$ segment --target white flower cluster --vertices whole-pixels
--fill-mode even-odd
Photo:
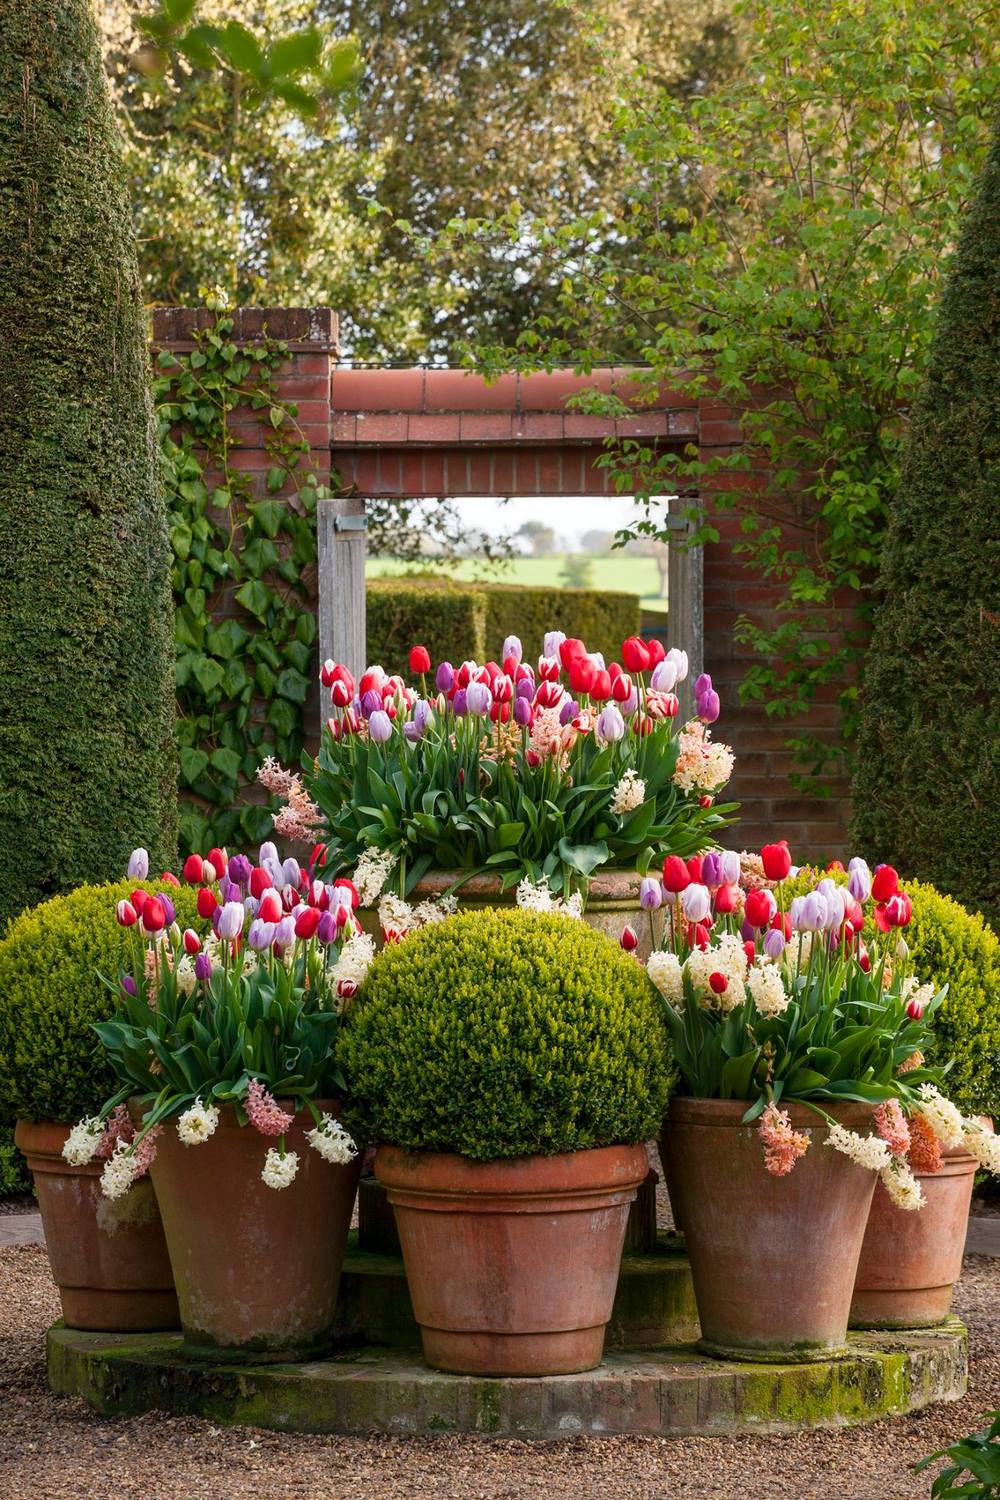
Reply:
[[[661,995],[671,1004],[678,1005],[681,1001],[683,994],[683,971],[676,953],[660,950],[654,950],[647,961],[647,971],[652,982]]]
[[[942,1145],[949,1149],[954,1149],[965,1144],[965,1122],[960,1111],[931,1083],[923,1083],[918,1090],[919,1096],[916,1111],[925,1121]]]
[[[360,858],[354,872],[353,883],[358,891],[361,906],[372,906],[381,893],[392,870],[395,861],[391,854],[379,850],[374,846],[367,846]]]
[[[337,960],[331,971],[331,978],[334,988],[344,982],[351,983],[357,988],[362,982],[375,955],[375,941],[368,933],[357,932],[341,947]]]
[[[775,1017],[782,1014],[788,1008],[789,999],[780,969],[774,963],[765,962],[752,966],[746,983],[757,1011],[763,1017]]]
[[[1000,1136],[985,1128],[975,1121],[965,1121],[964,1146],[975,1158],[981,1167],[992,1174],[1000,1176]]]
[[[392,892],[383,895],[379,903],[378,912],[380,925],[384,933],[390,933],[395,937],[401,937],[422,927],[440,922],[458,910],[458,899],[453,893],[432,899],[427,899],[413,906]]]
[[[218,1107],[211,1105],[205,1106],[197,1099],[194,1104],[180,1115],[177,1122],[177,1132],[181,1142],[187,1146],[195,1145],[205,1142],[213,1135],[219,1123],[220,1113]]]
[[[925,1202],[919,1183],[908,1165],[894,1156],[889,1164],[880,1170],[880,1179],[895,1206],[907,1211],[914,1211],[923,1207]]]
[[[628,768],[615,788],[610,809],[612,813],[621,816],[636,810],[644,803],[646,795],[646,785],[633,768]]]
[[[535,884],[526,876],[518,886],[516,892],[516,903],[519,909],[549,913],[556,912],[582,919],[583,911],[582,895],[578,891],[567,898],[554,897],[549,888],[548,880],[545,876],[539,883]]]
[[[94,1157],[104,1132],[104,1126],[98,1117],[89,1117],[81,1120],[71,1129],[62,1149],[62,1156],[70,1164],[76,1166],[87,1165]]]
[[[706,949],[694,948],[685,961],[684,969],[701,1006],[729,1013],[742,1003],[746,997],[747,959],[742,942],[734,933],[724,933],[717,942]],[[722,974],[728,983],[720,994],[712,987],[711,979],[714,974]]]
[[[936,992],[935,984],[929,983],[920,984],[919,979],[914,975],[910,975],[903,982],[901,997],[904,1002],[912,1002],[924,1008],[933,998]]]
[[[325,1161],[337,1165],[347,1165],[357,1154],[357,1147],[350,1135],[339,1122],[327,1112],[323,1112],[320,1124],[306,1133],[306,1139]]]
[[[129,1154],[131,1148],[126,1141],[119,1139],[116,1143],[114,1151],[104,1166],[101,1177],[101,1191],[107,1199],[115,1200],[125,1196],[142,1170],[134,1154]]]
[[[193,993],[197,980],[194,967],[194,959],[185,953],[180,959],[175,968],[175,978],[179,993],[187,997]]]
[[[858,1165],[867,1169],[881,1172],[891,1166],[893,1158],[887,1144],[877,1136],[863,1137],[855,1132],[850,1131],[838,1123],[834,1123],[829,1128],[825,1144],[843,1153]]]
[[[297,1175],[299,1160],[298,1154],[293,1151],[282,1153],[277,1148],[271,1148],[267,1151],[261,1175],[262,1181],[269,1187],[275,1190],[280,1190],[290,1185]]]

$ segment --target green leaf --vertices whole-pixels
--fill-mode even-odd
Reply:
[[[235,595],[236,600],[251,613],[263,618],[267,613],[271,600],[271,590],[258,580],[250,580],[242,585]]]
[[[275,501],[264,500],[249,504],[247,509],[268,537],[274,540],[281,528],[283,519],[286,513],[286,507]]]
[[[179,751],[179,760],[182,776],[188,785],[193,785],[205,771],[209,763],[209,757],[204,751],[191,747],[182,747]]]
[[[287,668],[279,674],[277,681],[277,692],[283,697],[297,703],[306,703],[309,691],[309,683],[307,678],[293,668]]]
[[[211,753],[210,764],[229,780],[236,781],[239,776],[241,763],[240,758],[232,749],[220,748]]]
[[[279,38],[270,48],[267,56],[271,72],[275,78],[284,79],[316,66],[320,60],[322,41],[319,31],[314,27]]]
[[[564,837],[559,843],[558,850],[562,862],[576,872],[584,876],[590,876],[597,867],[608,860],[610,852],[607,843],[602,841],[590,844],[573,845]]]
[[[255,77],[260,77],[263,63],[263,55],[256,39],[248,29],[236,20],[230,20],[217,36],[218,49],[235,70],[249,74]]]

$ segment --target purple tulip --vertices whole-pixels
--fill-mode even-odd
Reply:
[[[598,718],[594,731],[595,739],[599,745],[621,741],[624,737],[626,732],[625,723],[621,713],[615,704],[607,704],[602,710]]]
[[[763,944],[764,951],[771,960],[776,961],[781,957],[785,947],[785,940],[782,932],[776,928],[771,928],[766,933]]]
[[[818,932],[826,927],[828,914],[826,901],[822,895],[815,891],[793,899],[790,909],[790,917],[793,931],[804,932]]]
[[[335,914],[331,910],[327,910],[321,915],[316,934],[320,943],[326,945],[334,942],[337,936],[338,926]]]
[[[379,744],[384,744],[389,740],[392,734],[392,722],[388,714],[379,708],[369,717],[369,733],[372,741]]]
[[[223,903],[232,902],[240,902],[243,898],[243,893],[240,886],[234,882],[224,878],[220,885],[220,896]]]
[[[741,925],[741,937],[743,941],[752,943],[756,941],[757,932],[755,928],[744,918]]]
[[[697,715],[705,724],[711,724],[719,718],[721,709],[720,700],[718,693],[710,689],[703,694],[697,701]]]
[[[559,724],[564,727],[574,719],[579,713],[579,706],[577,702],[571,698],[567,698],[562,705],[559,715]]]
[[[678,678],[678,671],[676,662],[665,656],[654,668],[650,680],[652,689],[666,693],[672,693]]]
[[[852,898],[862,904],[869,899],[871,892],[872,878],[870,869],[866,861],[860,857],[854,857],[849,861],[848,868],[849,875],[848,888]]]
[[[295,918],[289,913],[276,924],[274,940],[284,949],[295,941]]]
[[[711,675],[703,672],[695,681],[693,691],[696,699],[700,698],[706,693],[712,690],[713,686]]]
[[[298,889],[301,883],[302,875],[301,868],[297,860],[293,857],[288,857],[281,866],[283,882],[282,890],[285,886]]]
[[[647,911],[652,911],[658,909],[662,902],[662,888],[659,879],[647,876],[640,881],[639,900],[641,908]]]
[[[703,921],[711,915],[711,900],[709,891],[705,885],[693,882],[685,888],[681,895],[681,904],[686,920],[693,923],[697,923]]]
[[[545,633],[543,643],[543,653],[546,658],[558,658],[560,648],[567,638],[562,631],[550,631]]]
[[[682,681],[688,676],[689,664],[687,653],[679,648],[670,648],[666,654],[665,660],[670,661],[676,668],[676,681]]]
[[[473,681],[469,685],[466,691],[466,702],[468,712],[478,716],[484,716],[488,714],[493,702],[493,696],[488,686],[484,683]]]
[[[467,689],[458,689],[455,693],[452,703],[453,711],[457,718],[467,715]]]
[[[127,871],[128,879],[141,880],[147,879],[149,868],[149,857],[146,848],[138,847],[132,851],[128,862]]]
[[[821,895],[826,903],[827,911],[825,926],[830,930],[838,930],[843,924],[845,913],[845,904],[843,891],[832,879],[826,878],[820,881],[816,889],[817,894]]]
[[[454,684],[455,678],[455,672],[451,662],[443,661],[437,666],[435,677],[435,684],[438,691],[444,693],[450,692]]]
[[[624,716],[629,717],[636,713],[638,706],[638,694],[634,685],[628,697],[620,703],[620,708]]]
[[[198,954],[195,959],[194,968],[196,978],[203,981],[211,979],[212,973],[212,962],[210,956],[203,951]]]
[[[514,702],[513,715],[515,722],[522,728],[528,727],[531,723],[533,711],[530,701],[524,697],[517,697]]]
[[[741,870],[739,855],[734,851],[722,851],[721,857],[722,871],[722,884],[736,885],[739,881]]]
[[[260,845],[258,855],[258,863],[262,866],[266,866],[268,862],[280,862],[277,847],[273,841],[265,841]],[[236,874],[231,877],[237,879]]]
[[[433,722],[434,714],[431,703],[424,699],[418,699],[413,708],[412,722],[417,728],[422,737]]]
[[[723,883],[722,874],[722,857],[717,851],[708,851],[702,859],[701,874],[702,882],[710,888],[717,888]]]
[[[501,662],[506,662],[509,657],[513,656],[517,664],[521,663],[523,656],[523,649],[521,641],[517,636],[512,634],[505,638],[502,649]]]
[[[527,679],[523,679],[515,685],[515,698],[522,698],[530,701],[534,697],[535,688],[533,682]]]
[[[243,929],[246,913],[241,901],[228,901],[218,909],[218,936],[225,941],[231,941],[238,937]]]
[[[252,867],[249,859],[244,855],[235,855],[228,861],[227,874],[229,881],[240,886],[245,886],[249,881]],[[273,844],[267,843],[261,846],[260,855],[260,861],[262,865],[265,858],[270,856],[277,857],[277,852]]]
[[[275,930],[275,924],[262,921],[257,917],[251,922],[247,936],[247,941],[250,948],[258,952],[267,951],[274,940]]]
[[[167,926],[172,925],[176,920],[176,913],[173,901],[164,892],[157,892],[157,898],[163,906]]]
[[[257,917],[260,907],[260,901],[248,894],[244,899],[243,904],[247,915],[252,919]]]
[[[373,713],[382,709],[382,699],[381,695],[370,689],[364,693],[361,699],[361,713],[366,719],[370,719]]]
[[[130,975],[126,974],[121,977],[120,983],[122,991],[130,996],[135,997],[139,991],[135,979]]]

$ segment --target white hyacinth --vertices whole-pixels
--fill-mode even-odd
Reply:
[[[297,1175],[299,1160],[297,1152],[291,1151],[282,1154],[277,1148],[271,1148],[267,1151],[261,1175],[262,1181],[269,1187],[275,1190],[280,1190],[290,1185]]]
[[[132,1186],[137,1174],[137,1163],[135,1157],[128,1155],[129,1145],[120,1138],[116,1143],[114,1153],[105,1164],[101,1177],[101,1189],[104,1196],[113,1201],[125,1196]]]
[[[622,816],[635,810],[642,806],[646,797],[646,784],[637,774],[633,768],[628,768],[615,788],[611,805],[612,813]]]
[[[365,907],[373,905],[381,893],[395,862],[391,854],[379,850],[374,846],[368,846],[363,852],[354,871],[353,883],[358,891],[360,904]]]
[[[220,1113],[218,1107],[211,1105],[205,1106],[197,1099],[194,1104],[180,1115],[177,1122],[177,1132],[181,1142],[187,1146],[196,1145],[208,1140],[214,1133],[219,1123]]]
[[[647,971],[652,982],[661,995],[672,1004],[679,1004],[683,995],[682,970],[680,962],[676,954],[656,949],[647,961]]]
[[[306,1133],[306,1139],[325,1161],[337,1165],[347,1165],[357,1154],[357,1146],[342,1124],[327,1112],[323,1112],[320,1124]]]
[[[780,1015],[788,1008],[789,1000],[780,971],[774,964],[766,963],[751,969],[747,980],[747,984],[757,1012],[763,1017],[774,1017]]]
[[[336,963],[331,971],[331,977],[335,988],[342,981],[350,981],[356,986],[360,986],[375,955],[375,941],[368,933],[357,932],[342,946]]]
[[[70,1164],[76,1166],[87,1165],[94,1157],[104,1132],[104,1126],[98,1117],[87,1117],[78,1122],[71,1130],[62,1148],[62,1156]]]
[[[848,1130],[837,1122],[829,1127],[825,1144],[834,1148],[847,1156],[858,1165],[867,1169],[880,1172],[891,1164],[893,1159],[888,1145],[877,1136],[863,1137],[856,1133]]]
[[[551,912],[554,908],[555,903],[546,878],[536,884],[531,881],[529,877],[525,877],[518,885],[516,891],[516,904],[520,909],[544,912]]]
[[[975,1158],[981,1167],[992,1174],[1000,1176],[1000,1136],[973,1121],[967,1121],[964,1138],[964,1146]]]
[[[379,922],[383,932],[391,932],[401,935],[406,934],[416,925],[413,907],[397,895],[390,892],[384,894],[379,902],[378,911]]]
[[[919,1098],[916,1109],[945,1149],[959,1148],[965,1144],[965,1123],[960,1111],[933,1084],[925,1083],[919,1087]]]
[[[889,1165],[880,1171],[880,1179],[895,1206],[907,1211],[917,1211],[924,1206],[925,1200],[918,1181],[907,1164],[893,1157]]]

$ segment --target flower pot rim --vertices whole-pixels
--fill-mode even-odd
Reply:
[[[477,1161],[451,1152],[412,1152],[388,1144],[377,1147],[375,1174],[388,1189],[415,1187],[422,1192],[439,1192],[449,1195],[556,1194],[584,1189],[632,1187],[644,1181],[650,1168],[645,1143],[580,1149],[574,1152]]]
[[[745,1100],[726,1100],[674,1094],[670,1099],[665,1120],[667,1127],[677,1124],[696,1124],[702,1126],[732,1127],[741,1125],[743,1116],[753,1101]],[[823,1101],[818,1103],[820,1108],[835,1120],[846,1125],[872,1123],[876,1105],[851,1101]],[[826,1121],[814,1108],[794,1100],[783,1100],[779,1101],[779,1109],[787,1111],[792,1125],[803,1128],[826,1128]],[[756,1130],[759,1116],[743,1128]]]
[[[229,1129],[251,1130],[255,1128],[249,1123],[240,1126],[236,1119],[235,1104],[230,1102],[216,1104],[221,1114],[216,1129]],[[293,1128],[303,1120],[313,1121],[311,1114],[306,1106],[297,1110],[293,1109],[293,1100],[287,1097],[280,1097],[275,1100],[276,1104],[286,1112],[293,1114]],[[340,1097],[332,1098],[315,1098],[311,1101],[319,1112],[339,1116],[344,1106],[344,1100]],[[134,1096],[127,1102],[134,1119],[138,1109],[138,1097]],[[162,1122],[165,1127],[175,1126],[179,1116],[173,1115]],[[272,1138],[261,1136],[262,1140]]]
[[[471,876],[461,869],[433,869],[427,871],[416,884],[413,894],[430,892],[443,895],[460,881],[460,887],[455,893],[460,900],[472,896],[494,896],[501,894],[514,901],[516,886],[500,893],[501,876],[481,873]],[[589,899],[603,895],[622,897],[638,896],[641,877],[633,868],[626,866],[599,867],[589,879],[588,894]]]
[[[14,1141],[18,1149],[26,1156],[50,1156],[62,1158],[62,1148],[70,1133],[71,1125],[60,1123],[51,1119],[30,1120],[18,1116],[15,1124]],[[67,1172],[74,1170],[66,1163]]]

